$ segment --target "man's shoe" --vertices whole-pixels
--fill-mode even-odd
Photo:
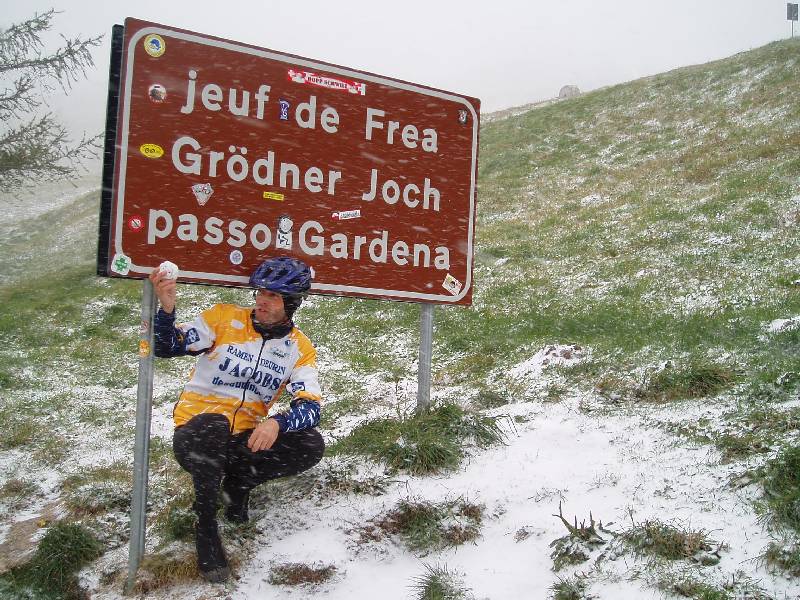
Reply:
[[[225,506],[225,518],[232,523],[241,524],[247,523],[249,519],[248,511],[249,497],[250,490],[243,490],[227,489],[223,481],[223,502]]]
[[[196,544],[198,568],[202,577],[211,583],[220,583],[226,581],[230,576],[230,570],[218,531],[216,521],[209,524],[197,524],[196,529]]]

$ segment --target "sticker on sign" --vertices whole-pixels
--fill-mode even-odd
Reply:
[[[343,220],[357,218],[361,217],[361,212],[358,208],[354,210],[345,211],[337,212],[333,213],[332,218],[339,220]]]
[[[113,189],[104,200],[97,271],[105,275],[143,278],[166,259],[181,265],[181,282],[246,286],[251,272],[266,257],[288,255],[306,261],[315,271],[312,293],[462,305],[471,305],[480,101],[467,96],[154,23],[126,19],[117,70],[119,101],[116,116],[116,142],[108,147],[116,172]],[[150,98],[154,81],[171,82],[168,93],[157,103]]]

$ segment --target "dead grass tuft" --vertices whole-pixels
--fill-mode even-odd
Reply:
[[[433,550],[460,545],[479,538],[484,508],[462,499],[435,504],[431,502],[411,499],[401,501],[397,507],[386,514],[371,520],[368,525],[357,530],[360,538],[363,542],[380,541],[388,536],[400,536],[411,551],[425,553]]]
[[[269,582],[273,585],[284,585],[288,586],[309,585],[319,585],[327,581],[336,574],[337,570],[334,565],[327,565],[313,566],[302,563],[287,563],[274,566],[271,570],[269,577]]]

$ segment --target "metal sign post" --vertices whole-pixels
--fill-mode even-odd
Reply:
[[[426,410],[430,407],[431,370],[432,356],[433,316],[434,305],[430,304],[421,304],[420,329],[420,344],[419,353],[418,376],[417,404],[416,411],[418,414]]]
[[[794,26],[794,22],[798,20],[798,3],[787,3],[787,18],[791,23],[791,36],[793,39]]]
[[[155,308],[155,295],[152,283],[147,278],[144,283],[141,317],[141,325],[139,345],[139,371],[134,452],[134,485],[131,503],[131,525],[128,570],[125,593],[130,593],[135,585],[136,575],[144,553],[146,521],[146,510],[150,432],[153,386],[153,320]]]

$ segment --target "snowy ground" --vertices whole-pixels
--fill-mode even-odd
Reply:
[[[332,600],[381,597],[387,600],[409,597],[408,584],[423,572],[422,563],[442,563],[464,574],[464,583],[481,599],[547,598],[549,588],[557,579],[552,569],[549,543],[567,533],[557,517],[559,500],[566,516],[588,521],[589,513],[612,529],[627,526],[631,510],[636,521],[668,516],[712,532],[712,538],[730,545],[717,569],[721,582],[740,570],[762,580],[762,585],[777,598],[800,596],[800,584],[765,576],[756,565],[769,540],[761,531],[745,491],[732,490],[727,483],[733,470],[717,465],[717,457],[706,448],[688,448],[677,445],[674,438],[643,426],[638,417],[594,417],[580,412],[575,401],[545,407],[528,405],[512,406],[515,414],[532,418],[511,435],[509,446],[476,455],[461,472],[446,478],[411,478],[396,486],[390,494],[378,500],[336,504],[321,510],[319,523],[304,531],[285,533],[261,547],[233,591],[233,598],[256,598],[274,594],[265,580],[271,561],[335,564],[343,579],[326,587],[324,595]],[[479,542],[429,557],[414,557],[396,547],[357,549],[344,531],[407,496],[437,500],[461,496],[485,505],[489,518],[482,531]],[[662,596],[627,578],[636,572],[630,556],[601,564],[609,579],[590,588],[601,598],[628,600]],[[284,591],[286,597],[307,598],[308,590]],[[517,543],[516,535],[523,527],[532,535]]]
[[[691,575],[703,573],[702,579],[721,585],[736,580],[749,580],[776,599],[800,598],[800,582],[767,574],[760,558],[770,540],[752,507],[758,486],[738,486],[739,477],[746,468],[741,463],[721,464],[719,454],[708,446],[695,446],[663,431],[657,423],[717,416],[729,407],[687,403],[661,409],[634,407],[609,414],[594,398],[570,397],[557,404],[529,402],[504,406],[494,411],[504,417],[508,445],[474,453],[458,472],[442,477],[396,477],[386,494],[376,497],[348,495],[331,498],[312,497],[282,506],[269,503],[250,507],[260,530],[235,582],[216,586],[200,583],[148,593],[148,598],[205,598],[217,596],[240,600],[275,597],[302,598],[322,596],[330,600],[403,599],[411,597],[410,585],[425,572],[425,565],[443,565],[459,574],[476,599],[507,600],[550,597],[550,585],[574,573],[589,573],[589,592],[602,599],[637,600],[665,597],[653,584],[667,569]],[[589,513],[609,531],[618,532],[652,518],[707,532],[714,541],[725,544],[719,565],[704,567],[680,561],[669,567],[656,567],[623,548],[612,533],[604,534],[608,541],[583,564],[554,573],[550,543],[568,533],[557,516],[560,502],[566,519],[589,522]],[[354,529],[406,499],[423,499],[434,502],[461,498],[485,506],[485,519],[477,542],[419,557],[411,553],[397,540],[361,544]],[[336,566],[336,577],[317,587],[276,587],[268,582],[271,566],[288,563]],[[530,384],[547,375],[548,364],[564,364],[567,346],[546,347],[525,362]],[[158,434],[169,436],[168,428],[162,426],[171,407],[164,405],[153,418]],[[92,598],[123,598],[118,587],[93,594]],[[118,549],[117,562],[122,558],[124,548]],[[97,581],[95,572],[86,578]]]
[[[668,424],[727,426],[725,414],[738,408],[734,395],[660,405],[636,404],[631,395],[612,393],[608,399],[578,392],[558,371],[584,361],[608,359],[588,348],[537,340],[516,366],[502,364],[483,382],[490,391],[500,373],[519,379],[517,402],[494,409],[507,432],[507,445],[473,452],[457,472],[435,477],[396,475],[381,496],[270,493],[250,507],[259,534],[243,543],[226,528],[222,536],[230,551],[243,557],[234,582],[215,586],[199,581],[149,591],[146,598],[165,600],[287,598],[386,599],[414,597],[410,586],[424,574],[426,565],[444,565],[459,575],[475,600],[545,599],[558,579],[585,573],[589,597],[611,600],[678,598],[659,589],[658,582],[688,576],[717,587],[728,586],[734,599],[800,599],[800,580],[769,573],[761,556],[776,537],[757,510],[762,488],[747,473],[773,455],[766,453],[727,463],[711,444],[693,443],[671,431]],[[758,186],[761,170],[739,159],[706,181],[702,168],[694,176],[705,184],[686,185],[662,165],[685,155],[687,164],[698,162],[689,150],[710,134],[731,135],[727,115],[758,137],[772,132],[760,127],[791,114],[753,102],[749,113],[739,104],[750,85],[731,85],[726,109],[706,116],[703,107],[715,105],[706,84],[690,78],[683,83],[695,93],[676,96],[683,104],[671,103],[654,91],[649,106],[633,91],[619,93],[621,105],[600,106],[590,121],[574,120],[577,159],[530,170],[530,199],[478,215],[484,247],[475,249],[485,285],[509,285],[515,298],[487,308],[506,315],[537,290],[545,311],[550,298],[534,288],[540,279],[549,280],[558,297],[599,300],[640,279],[654,281],[636,300],[644,310],[651,300],[656,314],[713,316],[721,306],[744,308],[763,305],[762,342],[797,330],[800,317],[787,301],[773,302],[779,278],[797,284],[798,255],[789,250],[800,215],[792,157],[781,149],[775,167],[756,154],[752,164],[767,164],[794,186],[790,201]],[[100,412],[118,404],[129,408],[113,427],[77,428],[60,437],[82,460],[42,467],[23,445],[0,455],[0,483],[28,477],[31,463],[36,468],[36,508],[7,513],[0,529],[0,565],[5,543],[18,535],[12,526],[27,522],[31,541],[41,539],[47,523],[70,514],[61,504],[64,473],[129,460],[135,388],[108,390],[93,383],[64,379],[63,390]],[[435,502],[460,498],[485,506],[481,534],[475,542],[422,556],[412,553],[397,539],[363,543],[356,530],[409,498]],[[651,518],[705,532],[721,546],[719,564],[703,567],[688,561],[654,562],[622,546],[617,534]],[[64,242],[87,236],[78,230],[51,248],[23,244],[31,232],[21,224],[20,206],[26,217],[43,216],[97,185],[96,176],[69,191],[56,186],[36,190],[36,202],[0,196],[0,245],[12,241],[32,254],[15,257],[20,263],[66,252]],[[324,434],[328,440],[344,435],[367,417],[393,415],[414,402],[413,381],[394,382],[377,373],[361,383],[387,402],[370,402],[342,415]],[[119,544],[81,574],[93,599],[122,600],[120,575],[127,564],[127,516],[117,511],[112,540]],[[554,573],[551,544],[568,533],[557,515],[560,507],[568,521],[603,520],[605,544],[595,549],[587,562]],[[528,244],[534,229],[508,227],[555,216],[564,226],[550,231],[555,248],[570,229],[603,224],[580,252],[562,254]],[[335,566],[336,576],[318,587],[273,586],[268,580],[272,567],[285,562]],[[170,397],[186,375],[158,375],[152,435],[169,443],[172,432]],[[726,214],[703,206],[718,197],[718,182],[738,171],[755,181],[752,195],[738,194]],[[618,374],[624,380],[677,357],[644,347],[639,356],[619,357],[638,366]],[[557,152],[564,138],[555,128],[544,137],[520,136],[520,151]],[[640,212],[647,203],[624,199],[638,185],[654,204],[666,204],[673,214],[668,220]],[[323,371],[347,370],[333,348],[319,347]],[[151,471],[151,498],[164,504],[164,476]],[[616,183],[587,175],[595,167],[632,177]],[[513,188],[518,179],[500,170],[483,181]],[[413,372],[414,358],[406,345],[388,349]],[[500,151],[523,123],[513,122],[494,143]],[[319,477],[342,459],[326,458],[308,476]],[[603,128],[608,120],[643,124],[636,130]],[[469,399],[469,389],[438,389],[434,392]],[[99,318],[105,307],[100,303],[86,307],[86,319]],[[710,355],[733,367],[748,363],[712,351]],[[53,399],[28,390],[14,390],[45,405]],[[485,310],[491,295],[476,293],[474,310]],[[362,464],[361,478],[382,474],[378,466]],[[484,207],[507,197],[492,189]],[[723,146],[716,158],[726,165],[731,149]],[[775,222],[749,224],[762,211]],[[635,167],[652,160],[652,168],[642,169],[652,181],[640,176]],[[148,532],[148,554],[155,550],[156,531]],[[619,256],[635,257],[642,266],[622,264]],[[16,271],[9,260],[0,284]],[[784,134],[796,133],[796,122],[789,120]],[[772,407],[775,411],[799,405],[799,401]],[[596,250],[605,243],[613,253]],[[731,189],[745,186],[731,179]]]

